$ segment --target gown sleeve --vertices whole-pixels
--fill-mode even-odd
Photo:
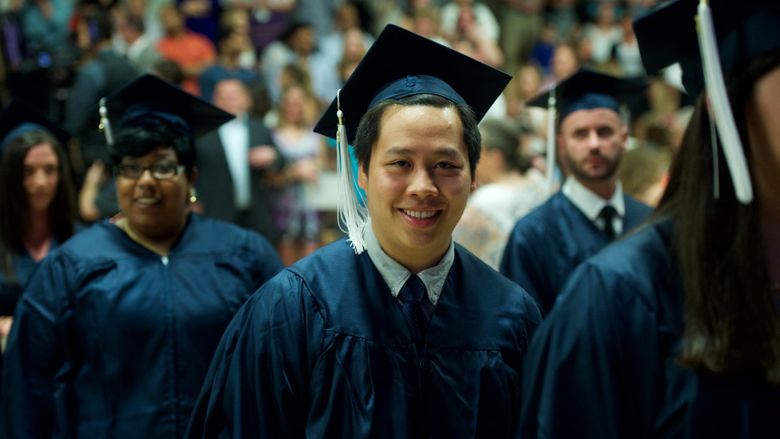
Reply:
[[[250,245],[251,251],[247,253],[254,258],[252,265],[255,269],[255,279],[258,281],[255,288],[258,288],[267,281],[282,270],[284,267],[277,253],[269,241],[260,235],[255,233],[250,233]]]
[[[15,438],[50,437],[58,434],[67,436],[73,425],[68,398],[67,378],[71,373],[70,354],[64,341],[67,339],[72,317],[72,308],[69,302],[67,290],[73,270],[59,258],[50,255],[41,264],[36,274],[31,279],[17,306],[13,325],[4,359],[2,408],[0,412],[4,437]]]
[[[546,248],[541,239],[537,239],[537,233],[531,228],[524,227],[524,223],[522,219],[512,232],[506,246],[500,264],[500,272],[526,290],[540,306],[545,315],[553,305],[547,301],[547,292],[550,288],[544,276],[545,271],[542,266],[542,255]]]
[[[302,437],[306,423],[310,371],[324,340],[324,323],[316,302],[309,293],[304,282],[294,274],[286,270],[273,278],[252,296],[236,315],[224,333],[213,359],[195,406],[185,438],[245,437],[266,438],[285,437]]]
[[[521,423],[522,437],[541,438],[595,437],[604,438],[649,437],[653,434],[651,417],[655,414],[652,388],[656,372],[657,339],[653,314],[641,299],[636,284],[614,273],[606,273],[586,262],[579,268],[568,282],[555,308],[535,334],[524,362],[523,375]],[[620,291],[631,291],[637,294],[618,294]]]

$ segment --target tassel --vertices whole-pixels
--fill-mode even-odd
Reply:
[[[104,134],[108,145],[113,145],[113,136],[108,115],[106,104],[106,98],[101,96],[99,103],[99,107],[100,121],[99,128]]]
[[[555,86],[550,91],[548,99],[547,128],[547,170],[546,168],[547,175],[548,193],[552,193],[555,191],[556,175],[556,135],[555,130],[556,108]]]
[[[737,199],[743,204],[750,204],[753,199],[753,192],[748,169],[741,141],[736,126],[726,92],[723,78],[711,13],[707,0],[700,0],[697,15],[698,23],[697,30],[704,72],[706,93],[713,113],[729,171],[731,175]]]
[[[347,235],[350,244],[356,254],[361,254],[366,248],[363,232],[369,214],[363,204],[364,201],[355,188],[355,176],[350,161],[348,140],[346,133],[346,128],[343,123],[343,113],[340,106],[340,90],[337,90],[337,116],[338,120],[337,133],[337,169],[339,177],[339,186],[337,198],[337,221],[339,229]]]

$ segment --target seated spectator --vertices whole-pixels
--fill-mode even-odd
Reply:
[[[367,51],[368,47],[365,43],[362,32],[357,29],[349,29],[344,34],[343,49],[338,66],[339,81],[342,85],[351,74],[356,67],[360,62]]]
[[[116,31],[125,45],[123,53],[139,72],[147,73],[152,71],[156,62],[160,59],[160,55],[155,46],[155,43],[146,35],[144,22],[142,17],[132,14],[125,8],[120,8],[114,15]]]
[[[174,61],[181,67],[185,77],[182,87],[193,95],[199,95],[200,91],[198,81],[199,77],[204,70],[216,61],[216,51],[212,42],[203,35],[190,31],[185,27],[183,15],[175,5],[167,5],[161,11],[161,20],[164,32],[164,36],[158,41],[157,48],[163,58]]]
[[[303,22],[293,22],[277,42],[271,43],[264,51],[261,59],[262,73],[268,85],[268,89],[273,102],[278,104],[282,91],[278,84],[278,77],[284,66],[290,63],[295,63],[308,72],[312,82],[312,88],[320,105],[330,100],[339,87],[339,83],[336,68],[337,60],[329,59],[317,50],[314,29],[310,24]]]
[[[80,184],[88,167],[96,160],[107,162],[109,157],[105,147],[105,140],[97,129],[99,125],[97,107],[100,99],[118,90],[138,76],[138,71],[132,64],[113,48],[111,39],[113,31],[112,23],[108,14],[93,7],[75,21],[75,35],[78,47],[83,51],[82,59],[66,101],[63,128],[74,135],[78,144],[71,155],[74,159],[71,164],[77,176],[77,180]]]
[[[673,155],[671,148],[663,145],[653,145],[642,141],[639,145],[625,153],[619,169],[619,178],[626,193],[643,203],[652,207],[657,206],[666,188],[668,180],[668,173]]]
[[[453,48],[461,52],[486,64],[493,66],[501,66],[504,61],[503,54],[495,39],[490,37],[485,28],[488,25],[478,19],[476,6],[466,2],[458,8],[458,14],[455,27],[449,32],[443,30]]]
[[[280,237],[279,252],[284,263],[290,264],[315,250],[319,245],[320,222],[318,212],[307,204],[305,187],[318,181],[324,147],[324,139],[312,131],[314,119],[317,115],[315,100],[302,86],[292,85],[284,90],[279,109],[279,122],[272,130],[274,142],[285,159],[287,164],[273,208],[274,223]]]
[[[531,167],[530,159],[524,150],[527,146],[530,130],[509,119],[486,119],[478,126],[482,137],[482,153],[477,168],[477,175],[478,188],[471,196],[461,219],[453,232],[453,238],[493,268],[498,269],[510,232],[519,219],[546,199],[547,192],[545,186],[538,180],[526,177],[525,174]]]
[[[596,66],[601,65],[610,61],[611,57],[612,48],[621,41],[623,31],[616,21],[615,5],[610,1],[605,1],[598,4],[597,11],[594,23],[589,23],[583,27],[583,36],[588,38],[592,45],[592,60]]]
[[[270,132],[260,119],[249,114],[253,104],[249,87],[237,78],[226,78],[215,83],[213,102],[216,106],[236,116],[236,118],[224,124],[217,130],[203,136],[196,141],[197,155],[196,163],[199,173],[197,185],[200,209],[205,215],[225,220],[256,231],[272,242],[276,241],[271,222],[271,189],[268,181],[277,173],[285,162],[274,144]]]
[[[247,35],[240,32],[225,28],[219,38],[218,53],[217,62],[206,68],[201,74],[199,78],[199,83],[201,95],[205,100],[211,101],[214,88],[217,83],[223,79],[234,78],[239,80],[246,84],[261,83],[260,75],[252,69],[241,65],[241,57],[247,47],[251,45]]]
[[[175,0],[174,4],[177,5],[184,18],[184,23],[187,29],[206,37],[214,44],[216,44],[218,36],[219,18],[222,11],[221,0]]]
[[[342,58],[348,38],[348,33],[353,33],[352,38],[356,38],[355,33],[359,35],[362,40],[362,44],[364,52],[373,43],[374,39],[371,35],[363,30],[358,9],[353,2],[347,1],[337,7],[335,12],[334,23],[335,27],[333,31],[320,40],[320,51],[326,57],[337,62]]]

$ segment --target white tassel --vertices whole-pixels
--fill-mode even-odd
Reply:
[[[346,128],[343,123],[343,115],[340,105],[340,90],[337,90],[337,116],[338,120],[337,133],[337,169],[339,176],[339,185],[337,199],[337,221],[339,229],[347,235],[351,246],[356,254],[361,254],[366,248],[363,232],[369,214],[361,202],[364,201],[354,186],[355,177],[350,161],[348,140],[346,133]]]
[[[99,103],[99,107],[100,121],[99,128],[104,134],[108,145],[113,145],[113,136],[108,115],[106,104],[106,98],[101,96]]]
[[[711,13],[707,0],[700,0],[698,7],[698,36],[705,78],[705,87],[711,110],[715,117],[719,135],[729,171],[731,175],[737,199],[744,204],[750,204],[753,199],[753,192],[745,156],[725,89]]]
[[[552,193],[555,191],[556,175],[556,135],[555,131],[556,107],[555,86],[550,91],[548,99],[547,126],[547,175],[548,193]]]

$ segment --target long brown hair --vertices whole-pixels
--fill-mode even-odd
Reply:
[[[29,205],[24,187],[24,161],[31,148],[42,143],[48,143],[53,149],[59,160],[59,179],[56,192],[48,211],[52,232],[59,242],[63,242],[74,234],[75,206],[73,185],[71,181],[71,171],[65,154],[58,140],[46,131],[29,131],[12,140],[5,146],[0,167],[0,238],[7,250],[13,252],[22,247],[29,216]]]
[[[685,292],[685,327],[683,336],[681,360],[686,366],[715,373],[733,373],[751,375],[775,384],[780,384],[780,318],[772,299],[761,231],[760,206],[758,200],[749,205],[740,204],[736,199],[721,147],[717,147],[720,196],[717,200],[713,196],[713,162],[712,143],[711,124],[704,97],[700,96],[692,119],[685,134],[682,146],[671,169],[669,185],[654,217],[672,216],[675,220],[674,250],[679,261]],[[776,50],[747,64],[728,78],[728,92],[748,161],[751,161],[744,109],[753,92],[753,87],[757,80],[780,64],[780,50]]]

